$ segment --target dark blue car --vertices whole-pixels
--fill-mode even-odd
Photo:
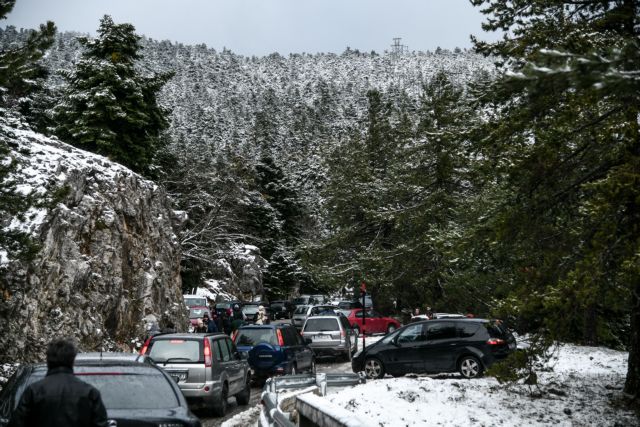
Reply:
[[[244,326],[239,328],[234,338],[237,349],[242,352],[246,351],[250,355],[248,360],[254,378],[264,378],[276,375],[294,374],[304,372],[315,373],[315,355],[307,343],[293,326],[284,324],[274,324],[270,325],[258,325]]]

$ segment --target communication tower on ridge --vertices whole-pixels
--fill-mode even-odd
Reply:
[[[408,51],[408,46],[406,45],[401,44],[401,38],[397,37],[399,38],[393,38],[393,43],[391,46],[392,50],[391,53],[394,58],[398,58],[401,54],[409,52]]]

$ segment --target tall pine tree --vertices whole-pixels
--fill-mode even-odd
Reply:
[[[131,24],[115,24],[110,16],[105,15],[100,22],[97,39],[80,38],[80,43],[86,48],[74,71],[65,74],[68,84],[63,100],[55,109],[57,125],[55,132],[61,139],[84,149],[105,155],[137,172],[146,173],[160,143],[160,132],[167,128],[166,111],[157,104],[157,93],[172,74],[145,76],[134,66],[140,57],[140,38]]]
[[[488,107],[495,104],[480,151],[501,189],[503,199],[486,222],[486,229],[493,229],[492,247],[509,248],[511,262],[494,266],[507,282],[520,284],[512,291],[522,313],[530,315],[530,322],[545,325],[558,337],[591,343],[603,342],[630,345],[629,366],[625,390],[637,400],[640,396],[640,135],[638,120],[640,109],[640,80],[636,77],[640,71],[640,0],[553,0],[549,1],[471,0],[490,16],[484,26],[485,30],[502,30],[507,36],[495,43],[475,42],[480,52],[500,56],[508,71],[483,97]],[[630,313],[630,341],[624,336],[624,312]]]

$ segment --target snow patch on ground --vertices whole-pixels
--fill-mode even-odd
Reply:
[[[603,348],[561,345],[548,365],[550,370],[539,374],[539,381],[542,394],[536,394],[537,389],[521,384],[508,386],[500,384],[492,377],[466,381],[458,375],[391,378],[369,381],[365,384],[342,390],[338,393],[327,396],[328,401],[345,409],[362,418],[366,417],[375,419],[378,426],[412,426],[435,425],[449,426],[472,425],[525,425],[529,426],[556,425],[568,426],[605,425],[640,425],[637,418],[632,412],[612,405],[621,394],[626,373],[627,353]]]
[[[220,427],[242,427],[253,426],[257,425],[257,421],[256,421],[259,417],[261,409],[260,404],[254,407],[240,413],[222,423]]]

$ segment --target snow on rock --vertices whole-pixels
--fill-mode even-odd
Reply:
[[[539,374],[540,395],[536,389],[523,385],[501,385],[493,378],[466,380],[456,375],[391,378],[370,381],[365,384],[342,390],[325,398],[330,402],[353,413],[357,416],[374,418],[377,426],[422,426],[426,425],[455,426],[467,425],[490,426],[498,425],[509,426],[515,425],[542,426],[550,425],[571,426],[639,425],[638,420],[632,412],[612,406],[621,393],[627,369],[627,353],[602,348],[561,345],[548,366],[553,369]]]
[[[86,152],[3,120],[0,124],[0,136],[12,149],[11,156],[17,161],[17,170],[9,177],[20,193],[33,198],[33,202],[24,215],[12,218],[0,218],[0,225],[5,231],[18,230],[28,233],[40,249],[34,261],[28,264],[11,258],[6,249],[0,248],[0,272],[8,285],[0,295],[0,360],[30,361],[42,358],[45,347],[53,336],[75,336],[82,350],[94,350],[100,347],[127,348],[127,343],[144,334],[144,316],[154,313],[162,323],[171,319],[181,330],[188,323],[184,311],[177,302],[182,302],[179,269],[181,250],[176,234],[174,212],[163,190],[130,170],[101,156]]]

